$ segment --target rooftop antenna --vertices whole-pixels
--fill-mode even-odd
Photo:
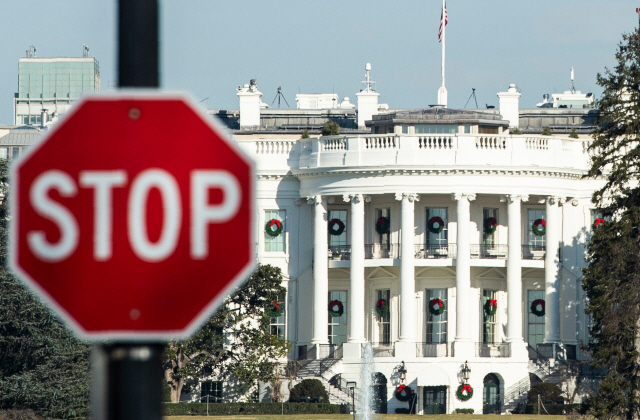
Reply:
[[[85,44],[83,44],[83,57],[89,57],[89,47]]]
[[[32,45],[30,45],[28,50],[27,51],[27,58],[35,58],[36,56],[36,47]]]
[[[478,108],[477,99],[475,92],[475,88],[472,88],[472,92],[466,104],[465,103],[465,108],[472,97],[473,97],[475,101],[476,109]]]
[[[572,66],[571,69],[571,92],[574,93],[575,93],[574,80],[574,70]]]
[[[365,80],[361,82],[364,83],[366,87],[365,86],[364,92],[375,92],[372,88],[372,84],[376,83],[370,78],[371,65],[370,63],[366,63],[365,68]]]
[[[277,98],[278,102],[278,108],[280,108],[281,101],[281,97],[283,99],[289,108],[290,108],[290,105],[289,105],[281,91],[281,87],[280,86],[277,88],[277,92],[276,96],[272,102],[271,106],[273,106],[274,103]]]

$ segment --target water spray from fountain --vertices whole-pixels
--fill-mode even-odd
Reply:
[[[362,363],[360,379],[361,381],[357,410],[357,416],[359,420],[370,420],[374,418],[373,411],[373,390],[372,383],[374,372],[373,351],[371,343],[367,342],[364,348],[362,359]]]

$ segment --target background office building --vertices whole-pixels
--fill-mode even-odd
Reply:
[[[14,97],[14,124],[19,125],[43,126],[67,112],[73,102],[86,93],[92,93],[100,91],[100,81],[99,62],[94,58],[88,56],[88,49],[85,45],[83,57],[58,57],[36,58],[35,53],[35,48],[31,47],[27,52],[26,57],[19,59],[18,70],[18,91]]]

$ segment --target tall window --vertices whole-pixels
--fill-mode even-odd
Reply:
[[[426,238],[428,246],[447,246],[448,242],[448,216],[447,218],[448,208],[426,208],[427,216],[427,231]],[[430,231],[428,227],[430,222],[434,217],[438,217],[442,219],[444,228],[438,233],[434,233]]]
[[[390,317],[391,317],[390,308],[390,290],[387,289],[383,290],[376,290],[376,302],[382,299],[386,301],[389,309],[385,315],[381,317],[376,315],[377,319],[378,329],[378,342],[381,344],[390,344],[391,342]]]
[[[347,221],[347,210],[329,210],[329,221],[335,219],[339,219],[344,224],[345,228],[341,234],[337,235],[329,234],[329,246],[347,246],[347,228],[348,230]]]
[[[538,316],[532,313],[530,309],[534,300],[540,299],[544,300],[545,296],[544,291],[533,290],[529,290],[527,294],[528,300],[526,309],[528,313],[528,325],[527,340],[529,345],[535,349],[538,344],[542,344],[544,339],[545,321],[545,316]]]
[[[390,213],[390,208],[380,208],[376,210],[376,223],[381,217],[387,218],[389,228],[386,232],[380,233],[376,231],[378,242],[382,249],[389,250],[390,248],[390,226],[391,222]]]
[[[213,403],[218,403],[222,402],[222,393],[223,381],[205,381],[201,383],[201,402],[206,403],[208,398],[208,402]]]
[[[546,211],[542,209],[528,209],[528,228],[527,233],[528,241],[528,245],[534,248],[542,249],[546,243],[546,235],[539,236],[533,233],[533,225],[536,220],[541,219],[546,221]]]
[[[485,306],[489,300],[496,300],[496,292],[492,290],[483,290],[482,302],[483,324],[483,343],[493,343],[497,342],[497,311],[495,315],[490,315],[484,310]]]
[[[347,335],[347,291],[330,291],[328,301],[329,302],[336,300],[342,302],[343,312],[341,316],[334,317],[329,314],[328,326],[329,344],[340,345],[346,341]]]
[[[285,296],[282,295],[277,298],[281,308],[282,308],[282,313],[277,317],[270,317],[270,331],[271,335],[275,335],[282,339],[286,338],[286,311]]]
[[[499,222],[498,215],[498,208],[483,208],[483,216],[482,239],[482,244],[484,245],[491,246],[495,245],[495,237],[497,230],[492,233],[488,233],[485,228],[485,224],[488,223],[489,218],[495,218],[497,223]]]
[[[273,236],[266,232],[267,227],[265,226],[264,241],[265,239],[265,252],[285,252],[286,250],[285,234],[286,230],[286,226],[285,222],[286,218],[286,214],[285,210],[265,210],[265,224],[269,222],[270,220],[274,219],[280,221],[282,228],[282,232],[277,236]]]
[[[445,308],[443,313],[439,315],[432,314],[427,306],[426,337],[426,343],[447,343],[447,318],[448,314],[447,289],[431,289],[426,290],[427,302],[428,307],[433,299],[441,299]]]

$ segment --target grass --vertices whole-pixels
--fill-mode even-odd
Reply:
[[[304,420],[308,419],[315,420],[348,420],[353,418],[353,415],[341,414],[304,414],[300,415],[260,415],[238,416],[176,416],[164,417],[165,420],[203,420],[207,419],[214,420]],[[375,417],[380,420],[405,420],[409,419],[434,420],[472,420],[476,418],[471,415],[461,414],[439,415],[420,416],[416,415],[390,414],[378,415]],[[566,420],[566,416],[562,415],[547,415],[543,416],[533,415],[511,415],[510,420]],[[503,420],[505,417],[498,415],[483,415],[481,420]]]

